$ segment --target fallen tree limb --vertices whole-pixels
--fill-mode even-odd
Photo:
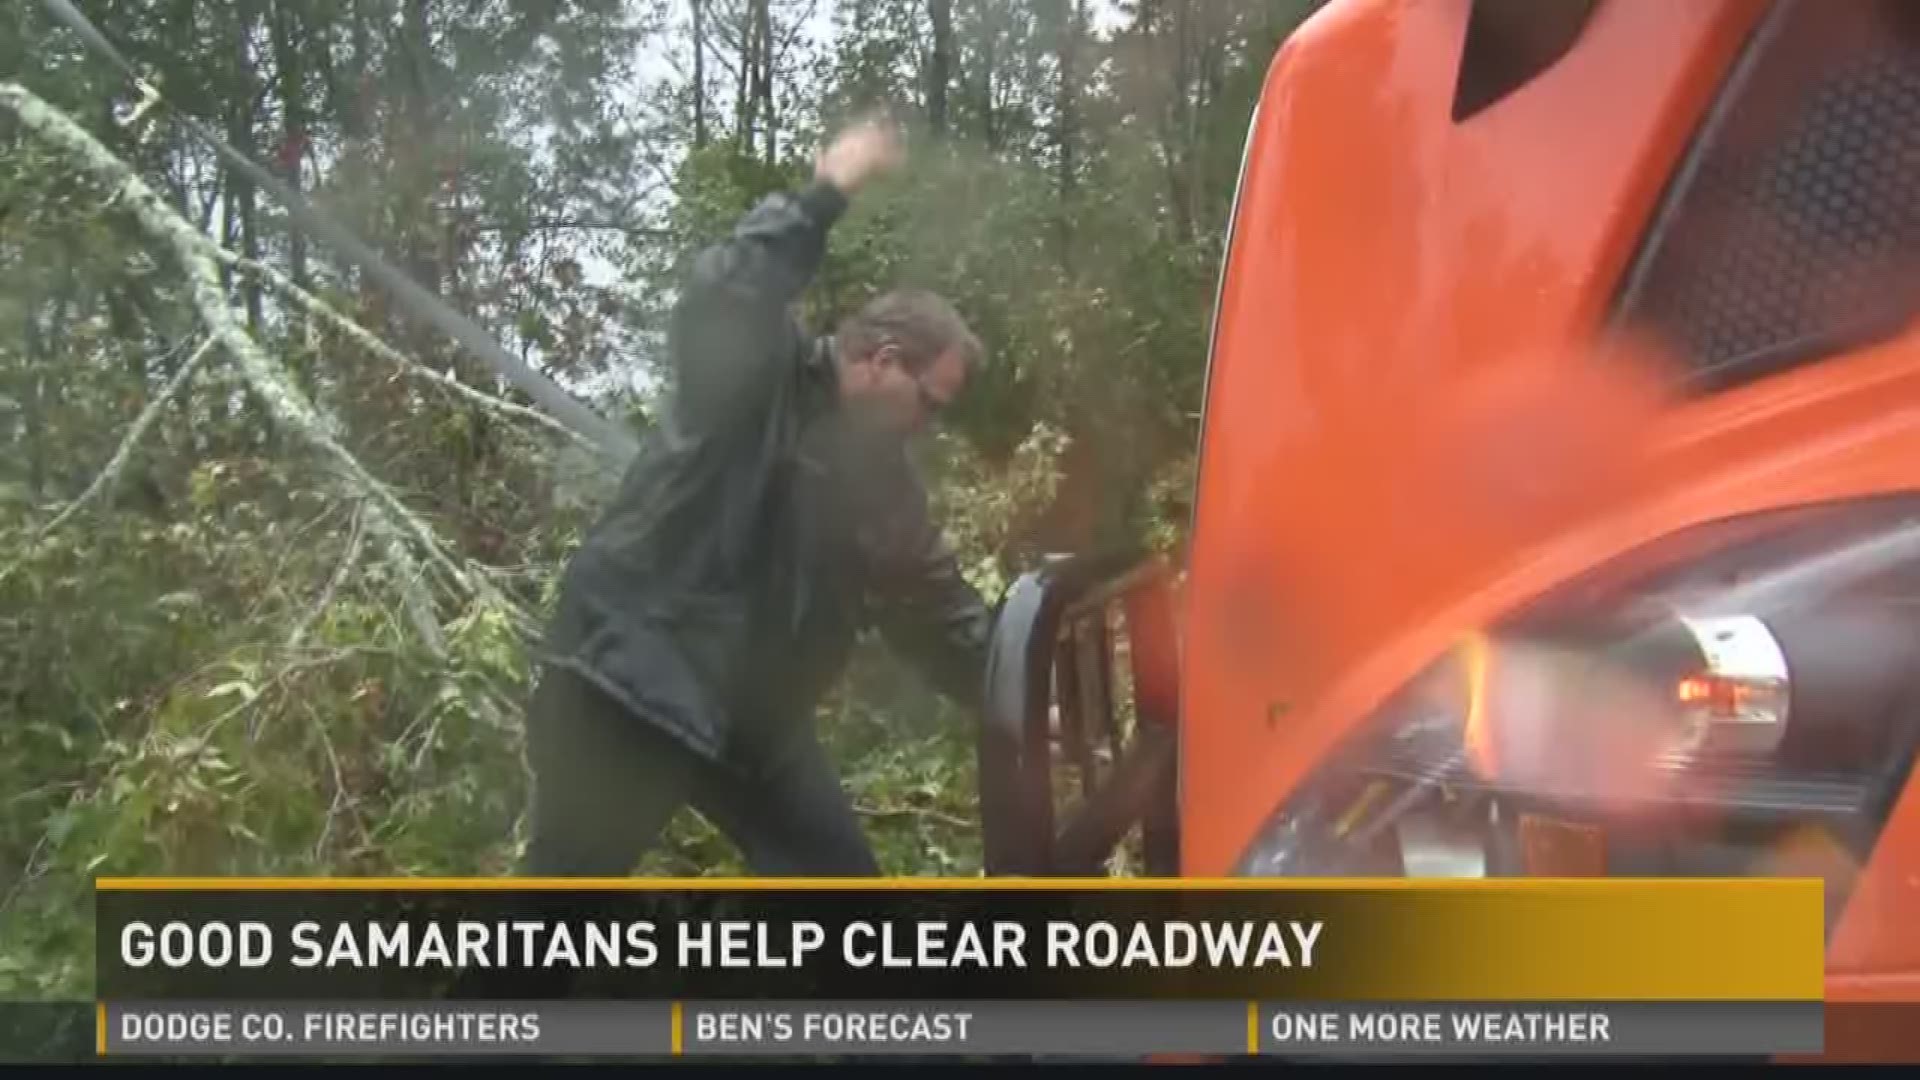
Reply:
[[[429,380],[457,395],[509,418],[537,423],[589,447],[596,446],[592,439],[542,412],[487,394],[400,352],[358,323],[273,268],[220,247],[209,238],[203,238],[210,254],[230,266],[260,278],[279,292],[359,344],[407,373]]]
[[[227,144],[217,133],[189,113],[174,108],[175,119],[195,134],[229,166],[277,202],[296,226],[336,248],[403,301],[413,314],[431,323],[483,359],[550,412],[600,440],[613,458],[625,461],[638,448],[635,436],[625,427],[598,414],[500,346],[482,328],[389,263],[364,242],[310,206],[301,194],[288,187],[277,175]],[[148,80],[69,0],[45,0],[50,12],[132,81],[147,96],[168,104]]]
[[[282,367],[269,358],[249,334],[223,296],[216,263],[206,252],[203,236],[125,163],[67,115],[16,83],[0,84],[0,103],[15,113],[29,131],[50,146],[69,155],[82,170],[112,190],[144,230],[170,249],[185,275],[192,306],[276,420],[318,451],[346,496],[367,499],[370,523],[381,537],[399,578],[410,619],[437,655],[445,653],[445,643],[431,599],[420,588],[418,563],[406,544],[409,539],[425,552],[428,562],[463,593],[473,589],[467,573],[448,556],[431,528],[341,445],[336,435],[337,422],[311,405]]]

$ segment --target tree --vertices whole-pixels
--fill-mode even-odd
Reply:
[[[706,47],[703,15],[705,6],[704,0],[690,0],[692,23],[693,73],[692,80],[693,124],[692,146],[696,150],[703,149],[707,142],[706,115],[706,84],[704,63]]]
[[[951,0],[927,0],[932,32],[931,58],[928,66],[927,111],[929,128],[938,137],[944,137],[947,132],[947,97],[952,75],[954,44]]]

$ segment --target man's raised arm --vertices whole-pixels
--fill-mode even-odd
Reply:
[[[820,269],[829,230],[846,209],[849,200],[871,177],[898,164],[902,155],[898,139],[890,125],[871,121],[852,127],[835,138],[817,159],[814,180],[801,189],[770,194],[739,221],[728,238],[698,253],[673,314],[669,337],[670,356],[679,384],[681,419],[702,427],[749,414],[782,374],[775,365],[793,355],[801,333],[790,308]]]

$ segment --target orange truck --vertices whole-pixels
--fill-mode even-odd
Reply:
[[[1298,29],[1276,56],[1249,131],[1215,314],[1191,535],[1177,564],[1063,557],[1014,584],[996,630],[980,763],[989,874],[1099,875],[1123,846],[1146,874],[1200,876],[1819,876],[1827,881],[1829,1001],[1920,1002],[1920,331],[1920,5],[1894,0],[1335,0]]]

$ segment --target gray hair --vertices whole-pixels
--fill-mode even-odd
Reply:
[[[834,336],[841,354],[849,359],[865,359],[884,344],[898,345],[905,369],[918,374],[948,350],[957,349],[969,370],[976,368],[983,358],[982,345],[953,306],[941,296],[922,289],[894,289],[875,298],[841,323]]]

